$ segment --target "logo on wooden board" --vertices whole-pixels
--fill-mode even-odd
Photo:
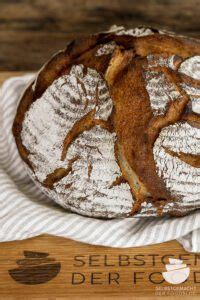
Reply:
[[[200,254],[181,254],[176,258],[171,254],[166,254],[162,256],[158,254],[121,254],[117,253],[116,255],[94,253],[81,253],[83,254],[73,255],[67,258],[66,288],[83,289],[94,286],[99,287],[101,286],[105,288],[109,286],[114,288],[120,285],[128,288],[138,288],[145,284],[150,285],[155,287],[155,296],[172,295],[181,293],[185,295],[192,295],[196,293],[196,284],[200,284],[200,272],[197,268],[200,261]],[[17,282],[21,284],[34,285],[47,283],[58,275],[61,268],[61,264],[55,258],[50,256],[49,253],[28,251],[24,251],[24,257],[16,260],[17,267],[13,268],[8,271],[11,277]],[[65,270],[63,261],[63,271]]]
[[[183,261],[179,259],[177,259],[169,258],[169,264],[166,264],[165,266],[167,271],[166,272],[162,272],[162,274],[164,278],[168,283],[175,284],[179,284],[184,282],[188,279],[190,272],[190,268],[185,264],[183,264]]]
[[[19,258],[16,262],[19,268],[12,269],[8,271],[11,277],[17,282],[22,284],[33,285],[45,283],[51,280],[57,276],[60,271],[61,267],[61,265],[58,261],[57,263],[55,258],[53,258],[49,257],[49,253],[39,252],[28,251],[24,251],[24,258],[20,259]]]

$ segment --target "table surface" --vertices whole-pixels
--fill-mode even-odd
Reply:
[[[29,1],[25,0],[16,1],[12,0],[0,0],[0,71],[17,70],[38,70],[48,58],[57,51],[64,48],[69,40],[87,35],[93,33],[108,29],[112,24],[123,25],[128,28],[132,28],[142,24],[145,25],[175,31],[179,33],[195,37],[200,37],[200,24],[199,20],[200,0],[191,0],[187,1],[181,0],[108,0],[33,0]]]
[[[172,241],[160,244],[136,248],[120,249],[89,245],[67,239],[45,235],[21,241],[0,243],[0,299],[91,299],[125,299],[133,299],[134,296],[142,296],[146,299],[160,299],[162,295],[169,295],[169,299],[176,299],[179,294],[183,293],[185,299],[189,299],[188,293],[193,293],[193,299],[199,299],[200,291],[200,255],[187,253],[177,241]],[[165,271],[165,266],[168,262],[168,257],[181,258],[190,268],[190,275],[187,282],[174,286],[164,281],[161,273]],[[0,84],[8,77],[22,75],[25,72],[0,72]],[[45,257],[31,252],[40,252],[48,254],[49,261],[45,261]],[[50,281],[46,281],[52,276],[54,277]],[[175,287],[175,290],[169,290]]]

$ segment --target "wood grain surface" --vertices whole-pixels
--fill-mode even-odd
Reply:
[[[200,0],[190,0],[186,1],[180,0],[94,0],[33,0],[29,1],[25,0],[0,0],[0,71],[11,70],[36,70],[53,54],[60,49],[64,48],[68,41],[85,35],[103,30],[107,30],[112,24],[124,25],[129,28],[141,25],[149,25],[155,27],[162,28],[195,37],[200,37],[200,25],[199,21],[200,11]]]
[[[123,249],[116,249],[104,247],[88,245],[66,239],[45,235],[38,237],[16,242],[0,243],[0,299],[11,299],[8,297],[14,297],[21,299],[53,299],[63,297],[63,299],[86,299],[90,298],[95,299],[106,299],[112,297],[115,299],[132,299],[137,296],[152,297],[174,296],[189,297],[188,292],[192,293],[192,297],[200,295],[200,257],[190,253],[186,253],[180,245],[174,241],[161,244],[143,247]],[[37,251],[49,253],[49,257],[53,258],[61,264],[60,272],[55,278],[48,282],[40,284],[24,284],[17,282],[10,276],[9,271],[18,268],[16,261],[23,258],[25,251]],[[191,271],[190,276],[187,282],[175,286],[176,290],[168,290],[174,286],[162,281],[162,277],[161,272],[165,271],[165,263],[167,263],[169,256],[179,257],[183,259],[185,263],[190,264]],[[198,283],[194,283],[194,276],[196,276]],[[183,295],[179,295],[182,291]]]

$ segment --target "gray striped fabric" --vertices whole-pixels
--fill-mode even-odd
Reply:
[[[66,211],[58,206],[51,200],[44,196],[27,175],[24,165],[19,157],[11,131],[12,122],[14,117],[18,100],[26,85],[34,78],[34,74],[28,74],[24,76],[11,78],[5,81],[1,89],[0,114],[0,210],[0,241],[4,241],[19,240],[39,235],[45,233],[64,237],[87,243],[115,247],[133,247],[158,243],[174,239],[178,239],[187,251],[200,252],[200,211],[196,211],[188,216],[180,218],[170,218],[166,217],[158,218],[134,218],[126,219],[102,220],[80,216]]]

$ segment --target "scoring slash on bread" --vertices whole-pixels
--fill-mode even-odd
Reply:
[[[83,215],[95,217],[114,218],[137,216],[184,215],[200,206],[200,41],[149,28],[142,27],[125,31],[124,27],[112,27],[110,31],[71,42],[66,49],[55,55],[39,72],[36,79],[26,90],[19,104],[13,126],[13,132],[19,152],[31,177],[48,196],[65,208]]]

